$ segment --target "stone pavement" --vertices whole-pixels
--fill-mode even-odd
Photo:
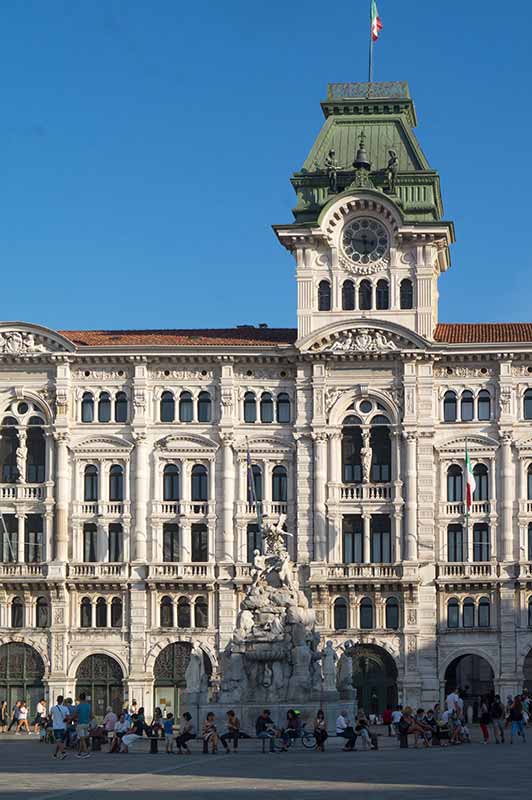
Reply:
[[[52,760],[52,746],[39,744],[33,737],[0,737],[0,800],[70,800],[74,797],[78,800],[175,800],[237,800],[254,796],[254,800],[286,797],[292,800],[311,800],[327,798],[331,800],[396,800],[400,798],[436,800],[453,796],[461,800],[495,798],[511,794],[512,798],[530,798],[532,743],[523,744],[520,740],[512,745],[479,744],[443,749],[399,750],[395,742],[382,737],[383,749],[378,752],[342,753],[337,740],[333,740],[326,754],[303,750],[299,745],[285,754],[261,754],[259,742],[246,741],[238,754],[201,755],[197,745],[192,757],[142,753],[125,755],[111,755],[105,752],[93,754],[89,759],[81,760],[71,755],[61,763]]]

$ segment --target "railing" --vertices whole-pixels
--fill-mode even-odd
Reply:
[[[34,500],[39,501],[44,499],[46,494],[46,486],[42,484],[28,484],[0,484],[0,500]]]
[[[0,563],[0,578],[35,578],[47,577],[48,572],[48,564],[19,563]]]
[[[262,501],[261,503],[237,502],[237,515],[246,515],[257,516],[257,507],[259,506],[262,514],[274,517],[283,514],[287,514],[288,508],[288,503],[284,502]]]
[[[532,500],[520,500],[519,503],[519,512],[521,513],[528,514],[532,514]]]
[[[522,577],[532,577],[532,562],[524,562],[519,565],[519,575]]]
[[[129,575],[129,565],[125,563],[105,562],[100,563],[78,563],[70,564],[68,568],[69,576],[76,578],[127,578]]]
[[[440,516],[461,516],[465,515],[466,510],[464,501],[458,502],[446,502],[440,503]],[[473,501],[469,516],[476,516],[489,515],[491,510],[491,505],[490,501]]]
[[[398,578],[402,577],[402,566],[397,564],[369,564],[365,565],[351,564],[345,565],[341,563],[336,565],[330,565],[326,567],[326,577],[331,579],[338,578]]]
[[[214,505],[206,501],[152,501],[152,514],[169,517],[182,516],[205,516],[214,513]]]
[[[387,502],[392,500],[393,496],[393,484],[365,484],[348,484],[340,487],[340,500],[344,502],[363,501],[372,501]]]
[[[451,578],[493,578],[497,577],[497,565],[490,562],[462,562],[458,563],[437,564],[437,577],[442,579]]]
[[[409,90],[407,82],[401,81],[396,82],[366,83],[332,83],[328,84],[328,101],[351,99],[363,100],[366,99],[395,99],[402,100],[410,98]]]
[[[129,501],[120,501],[106,502],[97,501],[93,502],[80,502],[74,503],[74,507],[73,511],[74,515],[85,517],[100,516],[122,516],[129,513],[130,505]]]
[[[149,568],[149,578],[170,579],[201,579],[205,581],[209,581],[214,580],[214,563],[162,563],[160,564],[151,564]]]

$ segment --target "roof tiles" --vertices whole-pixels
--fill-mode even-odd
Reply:
[[[532,343],[532,323],[439,323],[436,328],[434,337],[437,342],[449,344],[478,344],[501,343]]]
[[[257,346],[291,345],[297,340],[297,330],[290,328],[256,328],[251,325],[227,329],[180,329],[158,330],[123,330],[59,331],[77,346],[102,347],[117,346],[147,346],[192,347]]]

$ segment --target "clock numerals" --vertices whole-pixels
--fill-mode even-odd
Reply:
[[[345,255],[355,264],[368,264],[377,262],[385,256],[389,243],[389,239],[386,229],[379,221],[366,218],[357,218],[347,225],[342,235],[342,244]]]

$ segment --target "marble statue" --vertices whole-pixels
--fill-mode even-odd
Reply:
[[[361,449],[361,454],[363,478],[364,483],[369,483],[371,478],[372,450],[370,440],[370,435],[367,433],[363,433],[363,446]]]
[[[16,460],[18,475],[18,479],[17,479],[19,483],[25,483],[25,476],[27,453],[28,451],[25,445],[21,444],[16,450]]]
[[[353,664],[352,659],[348,652],[353,647],[352,642],[348,641],[344,645],[342,653],[338,661],[337,672],[337,684],[339,691],[352,689],[353,685]]]
[[[203,652],[199,642],[195,642],[191,652],[189,661],[185,673],[186,688],[188,693],[196,693],[201,691],[205,674]]]
[[[322,652],[323,685],[324,691],[327,692],[336,692],[336,664],[337,656],[332,641],[327,641],[326,645]]]

